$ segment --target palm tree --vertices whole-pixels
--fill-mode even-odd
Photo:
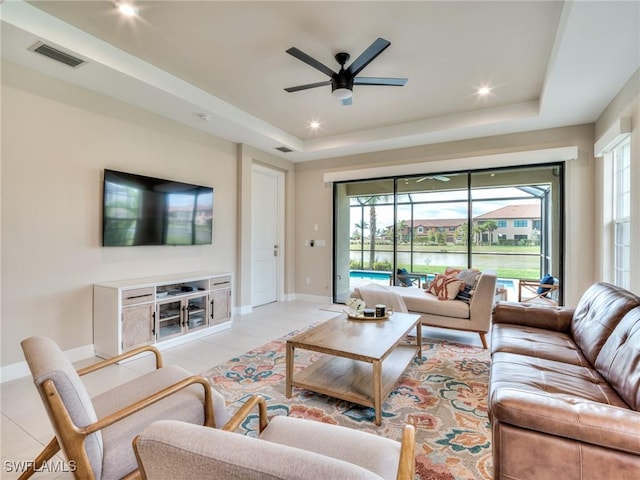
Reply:
[[[369,267],[372,268],[375,261],[376,232],[377,230],[377,216],[375,207],[375,203],[378,201],[378,197],[371,197],[369,204],[370,206],[369,224],[370,226],[370,252]]]
[[[371,269],[375,261],[375,255],[377,223],[377,215],[375,206],[378,202],[385,203],[389,201],[389,195],[377,195],[375,196],[371,196],[366,203],[370,206],[369,224],[370,228],[370,258],[369,263]]]
[[[493,231],[497,230],[498,226],[496,221],[492,220],[488,220],[482,224],[484,228],[489,234],[489,244],[493,246]]]
[[[360,241],[361,245],[363,241],[364,229],[368,228],[368,224],[365,222],[360,222],[362,223],[357,223],[355,224],[356,232],[359,228],[360,232],[359,239],[360,237]]]
[[[459,238],[460,239],[462,243],[462,245],[467,245],[468,241],[468,225],[466,222],[456,227],[455,234],[455,238],[456,242]]]

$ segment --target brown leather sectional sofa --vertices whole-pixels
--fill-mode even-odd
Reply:
[[[587,290],[575,309],[561,307],[553,308],[528,304],[498,303],[494,308],[492,336],[492,360],[489,393],[489,409],[493,438],[494,479],[516,480],[535,479],[549,480],[554,479],[573,480],[640,479],[640,297],[623,289],[604,283],[596,283]]]

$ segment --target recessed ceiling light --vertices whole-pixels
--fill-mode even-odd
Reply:
[[[121,2],[114,2],[115,6],[121,14],[130,17],[138,16],[139,10],[133,3],[129,2],[119,1]]]
[[[313,129],[314,130],[318,129],[320,126],[320,122],[316,121],[311,121],[309,124],[309,128]]]
[[[486,87],[482,87],[478,88],[477,93],[477,94],[481,96],[485,96],[489,94],[491,91],[491,89],[490,88],[485,86]]]

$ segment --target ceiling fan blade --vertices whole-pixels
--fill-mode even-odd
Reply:
[[[327,81],[311,83],[292,87],[285,88],[284,90],[288,92],[294,92],[313,88],[330,85],[332,81],[328,80]]]
[[[347,97],[349,98],[342,99],[341,102],[343,106],[347,106],[352,105],[352,97]]]
[[[378,38],[357,58],[356,58],[346,70],[354,77],[390,45],[390,42],[382,38]]]
[[[450,181],[450,178],[445,176],[439,175],[433,175],[431,178],[439,181],[446,182]]]
[[[423,181],[428,179],[431,180],[436,180],[446,182],[450,181],[450,178],[445,176],[439,175],[429,175],[431,176],[427,176],[417,179],[415,183],[419,183]]]
[[[354,80],[354,85],[369,85],[392,86],[404,86],[408,80],[407,78],[396,78],[374,77],[356,77]]]
[[[286,52],[298,59],[328,76],[331,77],[337,73],[328,67],[307,54],[303,52],[295,47],[290,47]]]

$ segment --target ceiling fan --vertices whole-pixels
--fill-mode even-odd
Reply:
[[[345,65],[351,57],[348,53],[341,52],[336,54],[335,58],[341,68],[338,73],[295,47],[289,48],[286,52],[330,77],[330,80],[285,88],[286,92],[294,92],[327,85],[331,85],[333,95],[340,99],[343,105],[352,105],[353,85],[405,86],[408,78],[362,77],[356,77],[364,68],[390,45],[390,42],[382,38],[378,38],[357,58],[345,69]]]
[[[425,180],[430,179],[446,182],[447,182],[451,179],[450,178],[442,175],[429,175],[431,176],[427,176],[417,179],[415,183],[419,183]]]

